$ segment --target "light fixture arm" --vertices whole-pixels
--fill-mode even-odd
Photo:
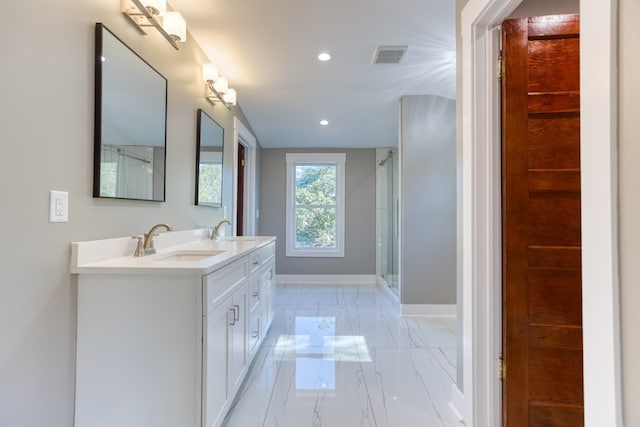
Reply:
[[[122,0],[121,5],[122,13],[137,27],[141,34],[147,35],[147,32],[143,28],[151,27],[155,27],[166,40],[177,50],[180,50],[176,42],[165,30],[160,23],[147,9],[139,0]]]
[[[210,80],[206,82],[206,98],[213,104],[219,103],[223,104],[226,108],[230,110],[232,104],[224,100],[223,94],[222,94],[215,90],[213,81]]]

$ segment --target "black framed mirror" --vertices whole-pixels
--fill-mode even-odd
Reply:
[[[103,25],[97,22],[95,30],[95,91],[94,174],[93,197],[158,201],[165,201],[167,86],[167,79],[145,61]]]
[[[224,140],[224,129],[203,110],[198,108],[197,115],[197,131],[195,195],[195,204],[204,206],[221,207],[222,203],[223,152]]]

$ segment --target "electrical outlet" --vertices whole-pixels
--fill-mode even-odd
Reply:
[[[68,222],[68,192],[52,190],[50,192],[49,219],[49,222]]]

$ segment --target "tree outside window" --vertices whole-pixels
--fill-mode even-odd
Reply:
[[[288,175],[287,256],[344,256],[344,190],[344,154],[313,154],[287,153]]]

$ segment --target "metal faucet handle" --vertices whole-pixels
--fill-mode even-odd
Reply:
[[[149,231],[149,232],[144,234],[144,240],[143,249],[145,254],[156,254],[153,237],[158,235],[155,231],[160,228],[164,228],[168,231],[173,230],[169,224],[161,223],[153,226]]]
[[[133,256],[136,257],[140,257],[144,256],[144,236],[140,235],[136,236],[132,236],[131,238],[133,239],[137,239],[136,249],[135,250]]]
[[[219,232],[222,226],[222,225],[227,224],[231,227],[231,223],[228,219],[223,219],[215,226],[211,228],[211,232],[210,237],[211,240],[217,240],[220,236],[219,237]]]

